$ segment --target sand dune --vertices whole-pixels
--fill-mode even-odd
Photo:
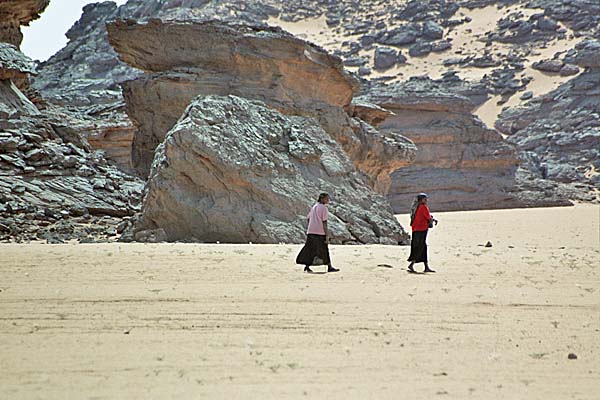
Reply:
[[[340,274],[303,275],[293,261],[299,245],[194,245],[190,244],[0,245],[0,399],[130,398],[355,398],[596,399],[600,380],[600,279],[599,206],[581,205],[572,208],[434,213],[441,223],[429,236],[432,264],[439,272],[434,275],[409,275],[403,269],[409,248],[381,246],[336,246],[331,250]],[[578,355],[576,360],[567,359],[569,352]],[[480,246],[490,240],[493,248]]]

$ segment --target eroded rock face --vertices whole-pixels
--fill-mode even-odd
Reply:
[[[584,71],[555,90],[545,95],[534,98],[525,106],[507,109],[501,115],[495,126],[502,132],[508,135],[508,141],[516,144],[523,154],[522,157],[527,158],[533,175],[559,183],[571,198],[589,201],[598,201],[598,191],[600,182],[600,42],[587,39],[576,46],[576,50],[569,53],[567,60],[585,69]]]
[[[306,215],[319,192],[326,191],[332,195],[334,203],[330,208],[329,225],[334,243],[375,243],[396,244],[406,239],[407,235],[395,219],[386,199],[372,190],[340,146],[312,118],[284,115],[260,102],[233,96],[205,96],[194,100],[157,150],[143,201],[142,216],[136,228],[138,232],[165,230],[168,240],[274,243],[282,242],[300,243],[305,239]]]
[[[408,140],[392,132],[382,134],[368,124],[350,116],[346,110],[358,88],[358,82],[344,70],[341,60],[318,47],[295,37],[277,28],[228,24],[214,21],[202,23],[166,22],[153,20],[145,24],[128,21],[117,21],[108,25],[109,39],[124,60],[133,66],[148,71],[143,77],[124,83],[124,92],[129,114],[138,125],[140,131],[133,141],[133,161],[143,175],[152,160],[156,146],[163,140],[166,133],[176,123],[186,106],[197,94],[234,95],[259,100],[286,114],[310,116],[316,118],[325,131],[338,141],[356,165],[372,177],[374,186],[384,192],[389,182],[388,174],[395,169],[408,164],[413,156],[415,147]],[[174,40],[178,41],[177,49],[163,45]]]
[[[108,25],[109,38],[123,60],[151,73],[140,78],[124,84],[124,92],[129,114],[139,127],[139,133],[133,140],[133,164],[139,167],[142,175],[146,174],[154,154],[154,150],[178,119],[191,100],[199,94],[234,94],[263,101],[282,111],[290,113],[296,110],[312,111],[320,107],[342,106],[349,103],[359,83],[344,72],[340,61],[323,51],[277,29],[262,29],[216,23],[163,23],[157,19],[146,24],[118,21]],[[176,52],[163,44],[173,40],[180,41]],[[141,46],[147,46],[144,52],[136,51]],[[237,48],[246,50],[236,54]]]
[[[515,176],[519,162],[517,152],[513,146],[505,142],[497,131],[486,128],[482,122],[471,113],[476,104],[466,96],[447,92],[444,88],[427,78],[413,78],[405,83],[370,88],[365,98],[394,113],[378,126],[383,133],[388,130],[400,133],[411,139],[419,149],[413,164],[398,170],[392,174],[392,182],[388,197],[396,212],[407,212],[416,193],[427,191],[435,201],[435,208],[441,211],[519,207],[527,206],[531,199],[524,200],[518,197]]]
[[[20,29],[21,25],[27,25],[33,20],[37,19],[43,11],[49,4],[50,0],[2,0],[0,3],[0,42],[6,42],[14,45],[18,48],[22,42],[23,36]]]
[[[0,240],[15,241],[45,240],[51,243],[59,243],[65,240],[78,239],[82,241],[115,240],[130,222],[122,218],[130,218],[139,208],[142,181],[126,175],[107,163],[102,155],[92,151],[89,145],[63,116],[53,110],[44,109],[39,110],[11,79],[26,79],[28,73],[32,72],[29,59],[23,55],[12,45],[0,46],[0,103]]]
[[[105,27],[106,21],[116,18],[120,15],[119,9],[113,1],[85,5],[81,19],[65,34],[69,40],[68,45],[48,60],[38,65],[39,74],[32,79],[32,87],[41,93],[48,106],[57,110],[94,148],[103,151],[110,160],[126,172],[132,172],[131,155],[131,146],[135,129],[126,113],[119,83],[136,76],[141,73],[119,61],[116,54],[108,42]]]
[[[309,108],[313,102],[341,106],[348,104],[358,87],[358,81],[345,71],[339,58],[331,56],[323,49],[299,39],[277,28],[259,27],[227,24],[220,22],[192,23],[152,20],[145,24],[139,24],[133,21],[116,21],[107,25],[109,40],[123,61],[134,67],[150,72],[206,70],[219,75],[213,78],[215,85],[223,86],[219,81],[232,76],[244,78],[244,82],[227,82],[250,92],[264,92],[263,97],[280,103],[278,108]],[[177,46],[165,46],[164,43],[173,43],[177,41]],[[264,88],[264,84],[274,84],[274,88]],[[250,76],[255,76],[256,81],[250,81]],[[288,68],[294,73],[286,73]]]
[[[15,79],[21,79],[26,78],[27,74],[31,74],[35,73],[35,68],[32,60],[19,51],[16,46],[6,43],[0,43],[0,80]]]
[[[21,114],[31,115],[35,115],[39,114],[37,109],[26,96],[22,93],[14,82],[22,82],[28,80],[28,75],[35,72],[32,60],[19,51],[16,46],[6,43],[0,43],[0,118],[4,119],[13,118],[18,118]]]
[[[349,68],[358,68],[358,74],[366,78],[388,81],[399,77],[394,74],[375,78],[374,57],[365,57],[363,53],[374,51],[376,47],[388,47],[400,51],[409,64],[419,64],[415,58],[436,50],[445,55],[444,65],[450,72],[473,67],[489,69],[481,82],[489,94],[500,95],[502,104],[515,95],[519,97],[531,89],[531,77],[522,70],[532,60],[531,55],[549,45],[551,41],[566,39],[571,36],[597,37],[600,18],[600,3],[596,0],[422,0],[402,1],[390,8],[389,1],[379,0],[360,2],[353,0],[340,0],[333,2],[315,0],[296,2],[275,0],[255,1],[225,0],[214,2],[203,0],[131,0],[118,7],[112,2],[86,5],[81,21],[69,31],[69,44],[54,57],[40,67],[42,73],[35,80],[35,87],[54,103],[73,105],[82,104],[86,115],[90,106],[121,100],[118,82],[137,76],[137,71],[118,60],[106,37],[105,22],[120,18],[132,18],[142,22],[154,18],[203,21],[213,19],[250,23],[283,24],[323,18],[338,42],[331,48],[335,55],[340,56]],[[482,51],[470,49],[450,40],[452,30],[461,25],[471,23],[471,13],[457,13],[459,8],[476,9],[495,4],[507,14],[480,39],[491,45]],[[111,118],[98,124],[105,127],[107,131],[96,136],[104,140],[89,140],[110,153],[123,142],[123,136],[118,134],[116,144],[109,143],[111,136]],[[507,9],[508,5],[540,10],[532,14],[515,9],[513,13]],[[566,64],[559,74],[568,75],[578,73],[572,64]],[[152,152],[135,156],[151,162]],[[322,44],[332,41],[326,33]],[[176,114],[174,122],[188,102],[182,102],[184,106]],[[119,119],[118,132],[125,117]],[[116,153],[122,154],[127,151],[124,147]],[[308,36],[318,43],[320,38]],[[134,126],[129,131],[133,137]],[[136,135],[136,143],[142,139]],[[145,144],[134,148],[144,148]],[[440,39],[440,26],[443,31]]]

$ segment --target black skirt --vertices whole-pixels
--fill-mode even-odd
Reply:
[[[296,263],[309,266],[314,265],[326,265],[330,264],[330,257],[325,235],[308,234],[306,242],[296,259]]]
[[[412,233],[411,248],[411,252],[409,257],[407,261],[418,263],[424,262],[424,263],[428,262],[427,255],[427,246],[426,242],[427,230],[425,231],[416,231]]]

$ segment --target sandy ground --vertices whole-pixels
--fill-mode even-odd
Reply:
[[[434,213],[441,222],[429,237],[432,265],[439,273],[415,276],[404,271],[408,248],[387,246],[333,246],[332,256],[341,273],[306,275],[292,262],[300,246],[274,245],[109,244],[105,245],[0,245],[0,399],[300,398],[521,399],[597,399],[600,388],[600,207],[582,205],[570,208]],[[578,358],[570,361],[567,354],[575,353]],[[479,246],[490,240],[493,248]]]

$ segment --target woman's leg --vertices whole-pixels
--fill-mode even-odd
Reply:
[[[325,236],[323,236],[318,239],[320,239],[321,249],[320,257],[328,267],[327,272],[337,272],[340,270],[338,269],[333,267],[332,264],[328,247],[328,243]]]
[[[411,262],[408,267],[408,272],[414,272],[414,264],[417,263],[422,262],[421,257],[422,259],[422,246],[424,242],[423,238],[424,232],[416,231],[412,233],[411,248],[411,252],[409,257],[407,261]]]
[[[423,247],[424,245],[423,252],[423,258],[425,267],[424,272],[429,273],[435,273],[436,271],[429,268],[428,259],[428,251],[426,241],[426,239],[428,231],[425,231],[424,237],[423,240]]]
[[[436,271],[429,268],[428,262],[423,263],[425,264],[425,268],[424,272],[433,273],[437,272]]]

